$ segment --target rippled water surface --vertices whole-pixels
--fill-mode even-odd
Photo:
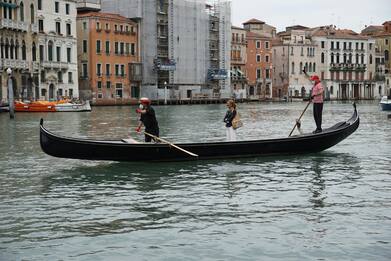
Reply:
[[[42,153],[39,144],[39,118],[44,117],[46,128],[60,134],[77,137],[118,138],[132,137],[141,141],[142,137],[134,133],[137,122],[133,107],[94,107],[91,113],[16,114],[16,119],[10,122],[8,114],[0,113],[0,260],[282,260],[391,260],[391,121],[375,102],[357,104],[362,123],[357,131],[341,143],[321,153],[298,156],[151,164],[84,161],[54,158]],[[155,106],[163,138],[176,142],[224,140],[225,134],[222,119],[225,113],[225,105],[194,105],[190,106]],[[287,136],[306,103],[238,104],[245,126],[237,131],[240,140]],[[349,118],[354,110],[348,103],[326,103],[324,110],[324,127]],[[315,129],[310,108],[305,115],[302,125],[307,132]]]

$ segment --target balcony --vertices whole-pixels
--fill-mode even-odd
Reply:
[[[68,69],[68,63],[63,62],[51,61],[44,61],[43,60],[42,65],[44,68],[55,69],[64,69],[64,70]]]
[[[0,68],[22,69],[26,70],[30,69],[29,68],[27,61],[23,60],[17,60],[7,59],[3,59],[1,60],[0,61]]]
[[[0,22],[0,29],[9,29],[21,31],[26,31],[27,33],[29,26],[28,28],[28,24],[24,22],[11,20],[12,19],[1,19]]]

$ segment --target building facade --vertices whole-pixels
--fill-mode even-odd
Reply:
[[[92,100],[92,104],[99,105],[130,104],[135,104],[140,96],[141,68],[138,39],[138,24],[122,16],[115,14],[95,12],[82,12],[78,14],[77,21],[78,48],[79,66],[79,80],[81,95],[84,99]]]
[[[39,63],[39,98],[46,100],[53,100],[65,98],[79,98],[78,82],[77,78],[78,74],[77,61],[76,16],[76,0],[57,0],[53,1],[37,0],[37,9],[38,41],[34,43],[32,48],[37,50]]]
[[[248,99],[273,99],[272,86],[273,73],[272,58],[272,38],[262,36],[256,33],[251,32],[247,30],[246,35],[247,44],[246,53],[247,58],[246,69],[248,89]]]
[[[297,27],[288,27],[286,31],[278,34],[280,39],[273,44],[273,70],[274,74],[273,81],[273,94],[276,99],[284,99],[303,98],[308,97],[312,84],[302,71],[304,70],[309,74],[313,74],[317,72],[317,59],[315,55],[316,53],[317,47],[308,36],[308,33],[301,27],[297,28]]]
[[[231,81],[231,87],[233,92],[236,99],[247,99],[249,90],[248,91],[247,76],[246,68],[247,60],[247,48],[246,31],[242,28],[233,26],[231,34],[232,34],[231,41],[231,69],[230,73]]]
[[[14,95],[16,99],[31,99],[39,98],[39,89],[37,92],[38,83],[38,66],[36,53],[37,33],[37,23],[36,16],[37,0],[8,0],[0,2],[0,43],[1,47],[0,72],[0,102],[7,102],[8,93],[7,89],[8,83],[8,76],[6,72],[8,68],[12,69],[12,78]]]
[[[230,1],[218,1],[214,4],[207,5],[205,0],[153,0],[149,1],[145,0],[134,1],[130,0],[102,0],[102,10],[106,12],[117,13],[128,18],[140,19],[140,33],[141,57],[143,65],[143,77],[141,89],[141,95],[156,100],[165,98],[179,100],[192,99],[198,97],[206,97],[210,98],[223,96],[227,97],[231,96],[230,81],[228,74],[230,62],[230,30],[231,26],[230,19]]]

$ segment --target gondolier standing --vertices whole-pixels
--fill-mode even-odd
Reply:
[[[136,130],[139,133],[143,124],[145,127],[145,132],[153,135],[157,137],[159,137],[159,131],[158,122],[157,122],[154,109],[152,108],[150,99],[145,97],[140,99],[140,105],[136,112],[140,114],[139,124]],[[145,134],[145,142],[151,142],[153,138],[149,135]]]
[[[322,132],[322,127],[321,129],[322,121],[323,102],[324,98],[324,89],[318,76],[317,75],[313,75],[309,80],[314,81],[314,85],[311,92],[311,99],[313,103],[313,112],[314,118],[316,125],[316,130],[312,132],[314,133],[318,133]]]

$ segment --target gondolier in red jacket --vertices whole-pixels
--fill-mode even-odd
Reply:
[[[140,114],[139,124],[136,130],[139,134],[140,133],[142,125],[146,126],[145,127],[145,133],[148,133],[153,135],[157,137],[159,137],[159,128],[158,123],[156,119],[155,112],[151,105],[151,100],[148,98],[144,97],[140,99],[140,105],[138,109],[136,109],[136,112]],[[153,138],[149,135],[145,134],[145,142],[151,142]],[[157,140],[154,141],[157,142]]]
[[[317,75],[313,75],[309,80],[314,81],[314,85],[311,91],[311,99],[313,103],[313,114],[316,125],[316,130],[312,132],[314,133],[318,133],[322,132],[322,127],[321,129],[322,121],[323,102],[324,100],[324,89],[318,76]]]

